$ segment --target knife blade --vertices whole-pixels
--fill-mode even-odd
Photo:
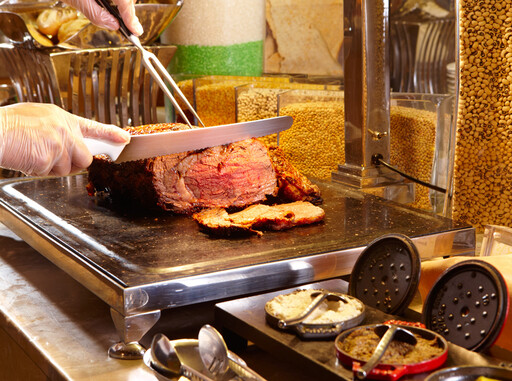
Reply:
[[[94,138],[84,138],[85,143],[92,155],[106,154],[116,163],[120,163],[176,153],[191,151],[227,144],[251,138],[264,136],[283,131],[291,127],[293,123],[293,118],[289,116],[279,116],[271,118],[245,122],[193,129],[132,136],[129,144],[118,144]]]

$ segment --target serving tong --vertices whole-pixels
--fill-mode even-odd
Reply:
[[[191,129],[198,127],[193,125],[192,125],[167,86],[165,82],[166,80],[178,95],[196,119],[198,123],[205,127],[205,126],[201,119],[165,68],[154,54],[145,49],[142,45],[138,37],[133,34],[128,28],[122,19],[118,10],[107,0],[96,0],[97,3],[108,11],[113,16],[118,20],[120,32],[138,49],[141,54],[143,64],[166,96],[171,102],[180,115]]]

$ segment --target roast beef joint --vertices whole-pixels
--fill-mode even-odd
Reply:
[[[198,150],[115,164],[105,155],[95,156],[88,170],[88,193],[93,196],[106,191],[113,202],[142,208],[159,209],[175,213],[193,215],[203,229],[211,234],[229,235],[238,232],[257,234],[255,229],[279,230],[321,221],[324,214],[322,209],[314,205],[322,202],[319,188],[297,170],[285,157],[280,148],[268,148],[257,139],[248,139],[239,142]],[[132,135],[157,132],[180,128],[180,124],[170,123],[126,128]],[[243,214],[235,215],[228,212],[237,212]]]

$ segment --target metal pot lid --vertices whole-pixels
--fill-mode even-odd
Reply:
[[[389,234],[378,238],[370,243],[359,256],[352,270],[349,285],[349,294],[357,298],[367,305],[389,314],[399,314],[406,309],[414,297],[418,286],[420,274],[420,258],[416,247],[407,236],[399,234]]]
[[[454,265],[443,272],[431,289],[425,301],[422,314],[423,321],[426,327],[444,336],[448,341],[470,350],[480,352],[489,348],[496,340],[501,332],[507,317],[509,304],[507,286],[501,274],[495,267],[488,263],[480,260],[467,260]]]

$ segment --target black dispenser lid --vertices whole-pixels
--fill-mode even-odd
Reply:
[[[425,301],[422,314],[424,323],[426,327],[440,334],[449,341],[467,349],[475,351],[483,351],[489,348],[495,341],[501,332],[507,316],[509,303],[507,286],[500,272],[492,265],[482,260],[472,259],[457,263],[443,272],[430,291]]]
[[[349,294],[357,298],[367,305],[389,314],[399,314],[406,309],[414,297],[418,287],[420,272],[420,258],[416,247],[407,236],[399,234],[388,234],[374,240],[365,248],[356,261],[351,274],[349,286]]]

